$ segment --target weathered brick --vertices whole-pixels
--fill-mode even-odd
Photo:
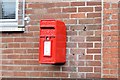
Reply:
[[[77,43],[67,43],[67,47],[70,48],[75,48],[77,45]]]
[[[75,42],[83,42],[85,40],[84,37],[70,37],[70,41]]]
[[[80,7],[82,8],[78,8],[78,12],[93,12],[93,7]]]
[[[81,48],[92,48],[93,47],[93,43],[78,43],[78,46]]]
[[[77,24],[77,20],[73,19],[71,19],[67,20],[69,19],[63,21],[65,22],[63,23],[68,24]]]
[[[91,73],[87,73],[86,76],[88,78],[97,78],[101,77],[101,74],[95,73],[97,74]]]
[[[60,72],[56,72],[52,75],[55,77],[61,77],[59,78],[64,77],[68,77],[68,73]]]
[[[85,13],[78,13],[76,14],[71,14],[71,18],[85,18],[85,16],[86,18]]]
[[[101,2],[87,2],[88,7],[89,6],[92,6],[101,5]]]
[[[94,20],[92,19],[80,19],[79,22],[79,24],[94,24]]]
[[[69,6],[70,3],[68,2],[57,2],[56,4],[55,2],[55,7],[65,7]]]
[[[101,53],[101,49],[87,49],[87,53],[89,54],[90,53]]]
[[[76,12],[78,10],[75,8],[64,8],[63,7],[62,12]]]
[[[85,6],[85,2],[71,2],[71,6]]]
[[[101,17],[101,13],[88,13],[87,16],[88,18],[92,18]]]
[[[93,68],[91,67],[78,67],[78,71],[81,72],[93,72]]]
[[[98,11],[102,11],[102,7],[95,7],[95,11],[97,12]]]
[[[87,37],[86,41],[101,41],[101,37]]]
[[[88,66],[101,66],[101,62],[99,61],[87,61],[86,64]]]

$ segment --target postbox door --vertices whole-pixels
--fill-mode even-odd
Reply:
[[[40,41],[40,60],[43,64],[44,62],[47,63],[54,63],[55,59],[55,38],[49,38],[49,40],[48,40],[45,38],[41,38]]]

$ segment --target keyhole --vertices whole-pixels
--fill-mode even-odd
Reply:
[[[46,36],[46,40],[49,40],[48,36],[47,38]]]

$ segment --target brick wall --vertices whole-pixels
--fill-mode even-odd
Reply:
[[[42,78],[40,77],[46,78],[50,78],[54,77],[58,78],[92,78],[92,77],[96,78],[100,78],[101,76],[101,25],[101,3],[99,2],[57,2],[53,3],[29,2],[30,1],[26,2],[26,16],[29,16],[31,19],[30,23],[26,24],[25,29],[27,30],[23,33],[4,33],[2,34],[3,38],[2,37],[3,51],[3,60],[2,58],[3,66],[3,77],[15,77],[13,78],[22,77],[26,77],[28,78],[33,77],[31,78],[37,77]],[[67,61],[65,65],[59,66],[40,64],[38,62],[38,55],[39,35],[39,23],[40,19],[56,19],[64,21],[66,25],[67,29],[67,57]]]
[[[119,17],[119,8],[118,4],[120,3],[116,2],[115,3],[113,2],[106,2],[104,5],[104,20],[103,35],[103,77],[110,78],[118,78],[119,70],[119,53],[118,55],[119,51],[118,52],[119,48],[119,40],[118,42],[120,34],[119,33],[119,26],[118,24],[119,20],[118,15]]]
[[[72,1],[64,0],[60,0],[58,3],[57,0],[39,0],[39,3],[34,0],[26,0],[26,8],[25,15],[31,18],[30,23],[26,23],[25,30],[23,33],[18,32],[6,33],[2,33],[2,76],[5,78],[59,78],[118,78],[120,70],[119,69],[119,50],[120,42],[117,40],[120,40],[119,26],[118,22],[119,10],[118,2],[115,3],[109,2],[104,3],[104,21],[103,19],[104,24],[102,26],[101,23],[101,8],[102,10],[101,2],[89,1],[82,1],[76,0]],[[66,58],[66,64],[64,65],[59,66],[53,65],[39,64],[38,61],[39,51],[38,53],[39,45],[39,21],[42,19],[55,19],[64,21],[66,25],[67,31],[67,46],[66,51],[67,49]]]

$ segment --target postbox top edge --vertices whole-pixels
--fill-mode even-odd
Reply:
[[[61,20],[49,19],[43,19],[41,20],[40,21],[40,22],[47,21],[53,21],[58,22],[56,21],[61,22],[63,22]]]

